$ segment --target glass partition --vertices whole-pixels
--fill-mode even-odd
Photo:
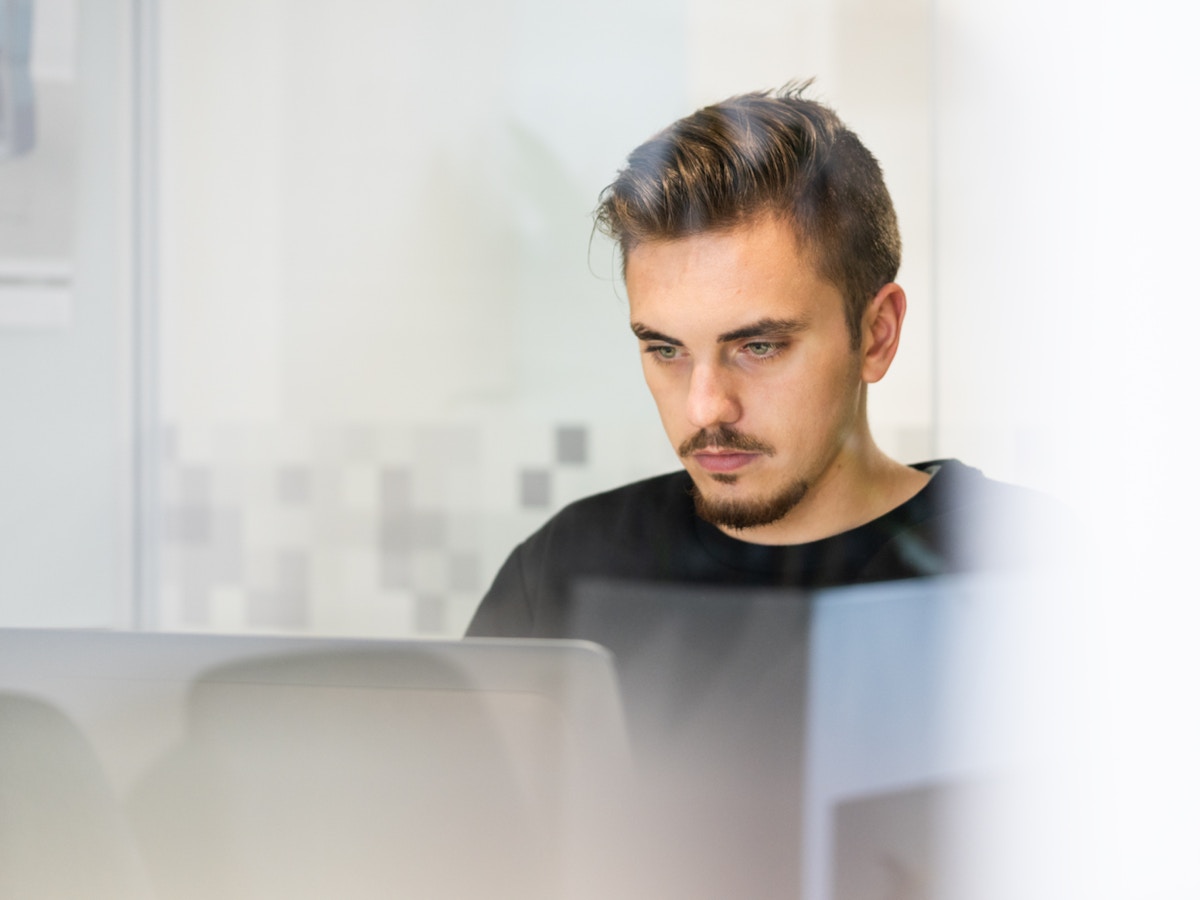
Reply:
[[[910,462],[931,457],[933,447],[929,47],[928,5],[751,2],[737,8],[684,0],[588,5],[527,0],[506,4],[204,2],[161,2],[160,187],[161,575],[157,626],[436,636],[459,634],[508,551],[557,509],[578,497],[677,467],[643,384],[612,244],[592,231],[591,210],[629,151],[657,129],[706,102],[815,75],[814,94],[834,105],[881,157],[899,208],[906,245],[904,275],[912,300],[902,358],[872,401],[878,439]]]

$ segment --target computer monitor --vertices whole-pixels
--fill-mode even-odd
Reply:
[[[592,851],[609,785],[629,759],[624,725],[608,653],[581,642],[479,640],[456,642],[351,640],[172,634],[2,630],[0,639],[0,792],[0,895],[181,898],[300,897],[585,897],[596,882]]]
[[[565,618],[570,636],[602,643],[613,651],[648,809],[641,817],[652,870],[681,898],[744,896],[814,900],[983,900],[984,864],[999,858],[1003,811],[1017,795],[1014,774],[1028,757],[1020,705],[1022,656],[1016,652],[1037,620],[1026,618],[1028,585],[1011,579],[952,577],[889,582],[817,591],[589,581],[576,585]]]

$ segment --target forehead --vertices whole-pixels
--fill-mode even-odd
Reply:
[[[801,248],[790,225],[775,218],[763,218],[733,229],[698,234],[676,239],[644,242],[631,250],[626,261],[626,283],[632,321],[664,330],[710,326],[722,331],[763,317],[819,319],[841,315],[841,292],[819,274],[811,251]]]

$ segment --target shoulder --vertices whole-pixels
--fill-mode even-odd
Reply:
[[[520,545],[520,552],[531,560],[547,555],[565,556],[587,569],[616,559],[627,560],[645,550],[671,542],[682,529],[691,527],[693,505],[690,494],[691,480],[684,471],[658,476],[583,498],[567,505]]]
[[[662,578],[680,556],[692,525],[690,479],[683,471],[651,478],[578,500],[565,507],[517,547],[508,558],[480,606],[467,633],[474,636],[493,635],[555,636],[561,633],[562,606],[576,580],[590,576],[639,580]]]
[[[913,499],[919,500],[913,524],[936,534],[940,543],[954,550],[969,568],[1018,567],[1050,561],[1066,542],[1070,517],[1066,507],[1052,496],[1033,489],[989,478],[980,470],[955,459],[943,459],[914,466],[933,475],[924,490]]]
[[[683,470],[653,477],[580,499],[567,505],[547,522],[542,531],[555,531],[568,530],[583,526],[591,530],[599,525],[625,525],[639,528],[675,510],[685,508],[690,509],[690,479]]]
[[[1005,510],[1034,512],[1038,510],[1062,510],[1062,505],[1049,495],[1034,489],[989,478],[979,469],[968,465],[956,459],[943,459],[915,464],[914,468],[929,472],[932,476],[925,490],[931,511],[941,514],[965,513],[984,510],[1001,511]]]

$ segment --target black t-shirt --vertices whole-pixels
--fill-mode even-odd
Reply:
[[[604,643],[612,653],[640,777],[629,816],[619,833],[632,835],[616,857],[639,852],[656,862],[682,896],[693,898],[755,897],[769,899],[799,896],[800,800],[806,739],[808,590],[971,572],[1016,573],[1043,562],[1053,546],[1041,537],[1045,525],[1062,519],[1056,504],[1034,492],[993,481],[954,459],[917,464],[932,477],[913,498],[863,526],[818,541],[788,546],[761,545],[733,538],[695,516],[689,476],[683,471],[646,480],[570,504],[512,552],[482,602],[468,630],[468,636],[578,638]]]
[[[732,538],[695,515],[687,472],[666,474],[581,500],[566,507],[512,552],[480,605],[467,632],[468,636],[565,637],[563,614],[573,585],[588,578],[621,581],[810,589],[976,571],[1021,569],[1046,550],[1046,544],[1031,538],[1030,528],[1040,519],[1039,510],[1050,505],[1037,493],[984,478],[981,472],[953,459],[914,465],[932,476],[924,488],[908,501],[867,524],[827,538],[799,545],[762,545]]]

